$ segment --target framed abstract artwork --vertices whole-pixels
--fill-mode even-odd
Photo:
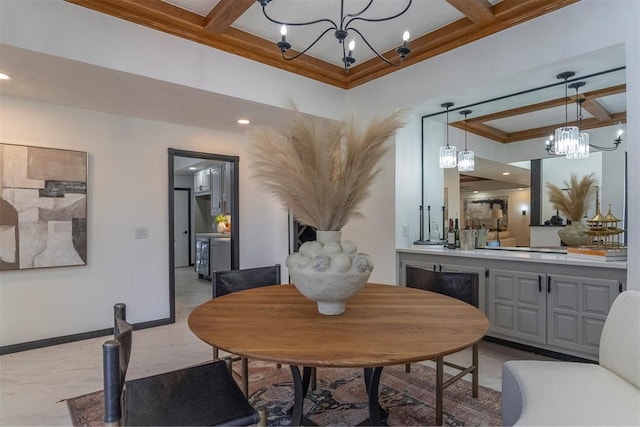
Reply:
[[[86,152],[6,144],[0,143],[0,270],[16,270],[62,266],[85,265],[87,257],[87,234],[86,229],[87,207],[87,163],[88,157]]]
[[[508,226],[508,196],[495,196],[484,198],[464,198],[464,212],[465,224],[475,228],[483,227],[484,228],[495,229],[499,223],[500,230],[505,230]]]

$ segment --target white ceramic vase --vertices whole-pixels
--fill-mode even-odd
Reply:
[[[345,312],[347,299],[356,294],[366,283],[373,269],[373,263],[369,255],[362,253],[357,253],[357,246],[352,241],[341,241],[341,231],[316,231],[317,240],[303,243],[298,252],[290,254],[285,261],[292,281],[298,291],[308,298],[317,302],[318,313],[325,315],[339,315]]]
[[[558,230],[558,234],[560,238],[566,245],[571,246],[575,246],[588,245],[590,242],[590,236],[586,234],[589,228],[584,224],[580,222],[572,222],[572,224],[564,226]]]

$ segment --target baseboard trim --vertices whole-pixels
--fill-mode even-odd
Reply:
[[[3,346],[0,347],[0,355],[4,355],[41,348],[73,342],[99,337],[113,335],[113,328],[107,328],[98,330],[50,338]],[[144,329],[171,324],[171,318],[165,318],[151,321],[137,323],[133,325],[134,330]]]
[[[570,355],[523,344],[489,336],[485,336],[483,340],[528,352],[564,361],[590,363],[598,363],[598,362],[588,359]]]

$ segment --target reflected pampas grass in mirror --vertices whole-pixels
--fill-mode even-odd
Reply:
[[[591,201],[595,195],[597,181],[593,173],[585,176],[580,180],[573,173],[569,182],[564,182],[566,189],[561,189],[555,185],[550,183],[545,183],[548,189],[549,201],[553,208],[565,215],[571,222],[580,221],[586,212]]]
[[[388,149],[387,142],[404,123],[405,111],[400,111],[382,119],[374,119],[363,132],[357,130],[353,120],[340,122],[304,116],[294,105],[294,119],[280,131],[267,127],[259,127],[250,133],[254,143],[251,149],[253,175],[262,187],[274,195],[286,206],[297,221],[324,231],[339,231],[351,219],[362,216],[358,209],[369,194],[370,185],[380,170],[379,161]]]

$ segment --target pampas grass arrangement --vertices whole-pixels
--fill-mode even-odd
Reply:
[[[593,173],[583,177],[580,181],[575,174],[572,175],[569,182],[565,181],[564,184],[568,187],[567,192],[550,183],[545,183],[548,189],[549,201],[556,210],[564,214],[571,222],[580,221],[587,210],[588,206],[595,195],[597,181]]]
[[[294,118],[282,132],[266,127],[260,127],[253,131],[252,161],[253,175],[264,188],[272,193],[286,206],[297,221],[323,231],[339,231],[351,219],[362,216],[358,209],[368,196],[371,183],[380,170],[378,163],[388,148],[386,143],[403,124],[405,112],[401,111],[381,119],[375,119],[363,133],[357,131],[352,120],[339,122],[306,117],[293,105]]]

